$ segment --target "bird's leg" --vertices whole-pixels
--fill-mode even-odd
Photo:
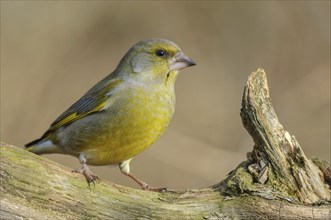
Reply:
[[[79,160],[82,165],[81,167],[74,170],[72,172],[80,173],[84,175],[89,186],[90,188],[90,183],[93,183],[94,187],[96,182],[100,180],[98,176],[94,175],[90,170],[86,164],[86,160],[84,155],[82,154],[79,155]]]
[[[149,185],[143,181],[141,180],[130,172],[130,169],[129,164],[132,158],[130,159],[129,159],[120,163],[119,166],[122,173],[128,176],[134,180],[137,183],[141,186],[142,190],[152,191],[157,192],[163,192],[167,191],[167,188],[165,188],[153,187]]]

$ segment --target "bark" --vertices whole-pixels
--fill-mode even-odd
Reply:
[[[1,200],[0,213],[1,219],[331,219],[331,190],[331,167],[329,162],[322,161],[317,158],[311,160],[306,157],[295,137],[284,130],[278,119],[272,106],[265,73],[261,68],[250,75],[244,90],[241,113],[243,124],[253,139],[255,144],[252,152],[247,153],[247,159],[230,172],[226,179],[213,186],[202,189],[175,191],[170,191],[163,193],[150,192],[117,185],[103,180],[93,188],[88,188],[83,176],[71,172],[69,168],[64,167],[54,162],[5,143],[1,143],[1,154],[0,173],[1,181],[0,192]]]

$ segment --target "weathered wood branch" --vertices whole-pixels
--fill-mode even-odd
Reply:
[[[45,158],[30,153],[16,147],[1,143],[1,154],[0,173],[1,181],[0,194],[1,198],[0,215],[1,219],[136,219],[305,219],[331,219],[330,191],[331,181],[331,168],[330,163],[316,159],[312,160],[307,159],[295,138],[285,131],[279,122],[271,103],[265,74],[263,70],[259,69],[250,75],[243,96],[241,115],[245,127],[253,138],[255,144],[252,152],[247,154],[248,158],[229,174],[227,178],[214,186],[203,189],[175,191],[170,191],[163,193],[148,192],[118,185],[105,181],[98,184],[95,189],[89,189],[83,177],[73,173],[67,168]]]
[[[253,138],[255,145],[253,150],[249,157],[250,165],[249,167],[252,174],[256,173],[260,175],[265,168],[269,173],[268,184],[279,191],[283,192],[303,203],[313,203],[323,199],[331,200],[330,185],[326,185],[321,171],[311,160],[307,159],[302,149],[294,136],[289,134],[280,123],[272,106],[265,72],[261,68],[255,73],[250,76],[244,92],[242,103],[241,116],[244,126]]]

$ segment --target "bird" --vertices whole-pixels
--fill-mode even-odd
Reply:
[[[168,126],[175,110],[175,84],[179,71],[197,64],[192,59],[184,54],[178,45],[169,40],[158,38],[154,38],[140,41],[131,47],[121,60],[115,70],[108,75],[89,90],[77,101],[57,118],[40,138],[25,145],[27,151],[37,154],[49,154],[54,153],[70,155],[78,158],[81,166],[73,171],[84,175],[88,184],[98,182],[100,177],[91,172],[88,165],[100,166],[109,165],[118,165],[122,173],[128,176],[140,185],[141,189],[150,191],[163,192],[167,188],[152,187],[130,172],[130,163],[132,158],[152,145],[164,132]]]

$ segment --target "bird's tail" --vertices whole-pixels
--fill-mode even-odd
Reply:
[[[56,145],[50,140],[49,140],[41,138],[36,140],[35,140],[25,145],[25,150],[37,154],[42,154],[59,153],[60,151],[60,150],[57,145]]]

